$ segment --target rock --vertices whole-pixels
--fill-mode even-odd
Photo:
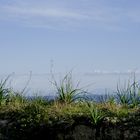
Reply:
[[[8,120],[0,120],[0,128],[3,127],[4,127],[8,124]]]

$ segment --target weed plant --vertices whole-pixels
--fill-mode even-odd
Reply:
[[[140,86],[138,82],[137,82],[135,78],[135,73],[134,76],[133,82],[134,83],[130,84],[129,80],[127,86],[124,86],[122,89],[118,84],[117,87],[117,93],[116,91],[117,95],[117,98],[119,103],[124,106],[136,107],[137,106],[140,104]]]
[[[5,79],[0,81],[0,105],[4,104],[6,101],[6,99],[9,93],[10,90],[11,89],[7,87],[7,83],[10,76],[7,76]]]
[[[93,124],[97,125],[105,116],[102,111],[98,108],[96,104],[92,102],[87,102],[87,108],[89,112],[90,117]]]
[[[79,83],[75,86],[74,86],[72,78],[72,73],[68,73],[60,82],[60,84],[57,83],[55,79],[53,83],[53,84],[57,90],[57,95],[58,95],[57,99],[59,102],[68,104],[73,102],[80,98],[79,95],[83,93],[83,92],[79,87],[78,89]]]

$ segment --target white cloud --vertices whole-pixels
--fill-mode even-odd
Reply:
[[[83,13],[76,10],[74,11],[70,9],[61,8],[45,7],[44,6],[40,7],[36,7],[32,6],[33,7],[25,6],[19,6],[7,5],[5,6],[1,6],[0,9],[0,19],[4,20],[13,21],[19,22],[28,26],[28,25],[34,27],[39,27],[54,28],[68,26],[76,26],[77,24],[87,20],[90,18],[89,16]]]
[[[47,7],[42,9],[43,8],[27,7],[29,8],[23,7],[25,8],[20,7],[6,6],[2,8],[5,13],[10,15],[13,16],[20,16],[18,17],[22,16],[37,17],[48,18],[46,17],[57,18],[65,18],[80,19],[85,19],[89,17],[85,15],[84,14],[80,14],[77,12],[78,13],[74,12],[68,11],[60,9],[48,8]]]
[[[36,2],[30,1],[20,1],[14,0],[14,2],[9,4],[2,4],[0,7],[0,19],[2,20],[4,19],[10,21],[14,21],[27,25],[34,27],[41,27],[54,28],[75,27],[82,26],[84,27],[89,26],[94,27],[92,26],[98,27],[105,28],[108,30],[120,30],[120,29],[126,21],[128,25],[130,21],[131,22],[135,23],[140,21],[139,15],[140,11],[139,8],[137,11],[133,9],[128,8],[124,9],[120,7],[111,7],[110,5],[106,6],[100,3],[100,5],[98,4],[93,5],[89,7],[88,6],[86,7],[82,6],[78,8],[73,6],[69,7],[68,8],[67,4],[62,4],[62,6],[56,2],[53,6],[52,2],[51,4],[44,1],[39,2],[35,1]],[[82,1],[89,4],[87,5],[90,5],[91,1]],[[96,3],[96,1],[95,1],[91,3]]]

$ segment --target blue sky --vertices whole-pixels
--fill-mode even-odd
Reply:
[[[65,72],[71,70],[73,67],[75,72],[85,73],[86,72],[91,72],[95,70],[120,71],[126,71],[130,69],[140,69],[140,1],[138,0],[67,0],[0,0],[0,66],[1,64],[0,73],[9,73],[13,72],[18,73],[28,73],[29,71],[33,71],[33,73],[48,73],[50,70],[50,64],[52,59],[55,72]]]

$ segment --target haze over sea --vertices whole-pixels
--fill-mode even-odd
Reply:
[[[73,73],[72,78],[75,85],[79,82],[79,88],[81,88],[87,91],[91,94],[105,94],[106,92],[110,93],[114,93],[115,92],[117,88],[117,84],[121,84],[122,87],[126,85],[130,79],[130,82],[134,82],[133,81],[134,76],[133,73],[127,72],[105,72],[95,71],[97,72],[89,73],[82,73],[84,74]],[[32,73],[31,77],[30,79],[30,74],[12,74],[9,80],[9,85],[15,89],[20,91],[23,90],[27,83],[28,83],[26,90],[27,92],[26,91],[25,95],[29,96],[28,95],[32,96],[38,94],[36,95],[43,96],[52,96],[56,95],[56,91],[55,87],[52,83],[54,79],[52,79],[52,75],[48,73],[44,74],[38,74]],[[56,81],[59,83],[65,75],[66,74],[60,73],[55,73],[54,76]],[[136,81],[140,82],[140,73],[138,72],[135,73],[136,77]],[[0,78],[3,78],[7,75],[0,75]]]

